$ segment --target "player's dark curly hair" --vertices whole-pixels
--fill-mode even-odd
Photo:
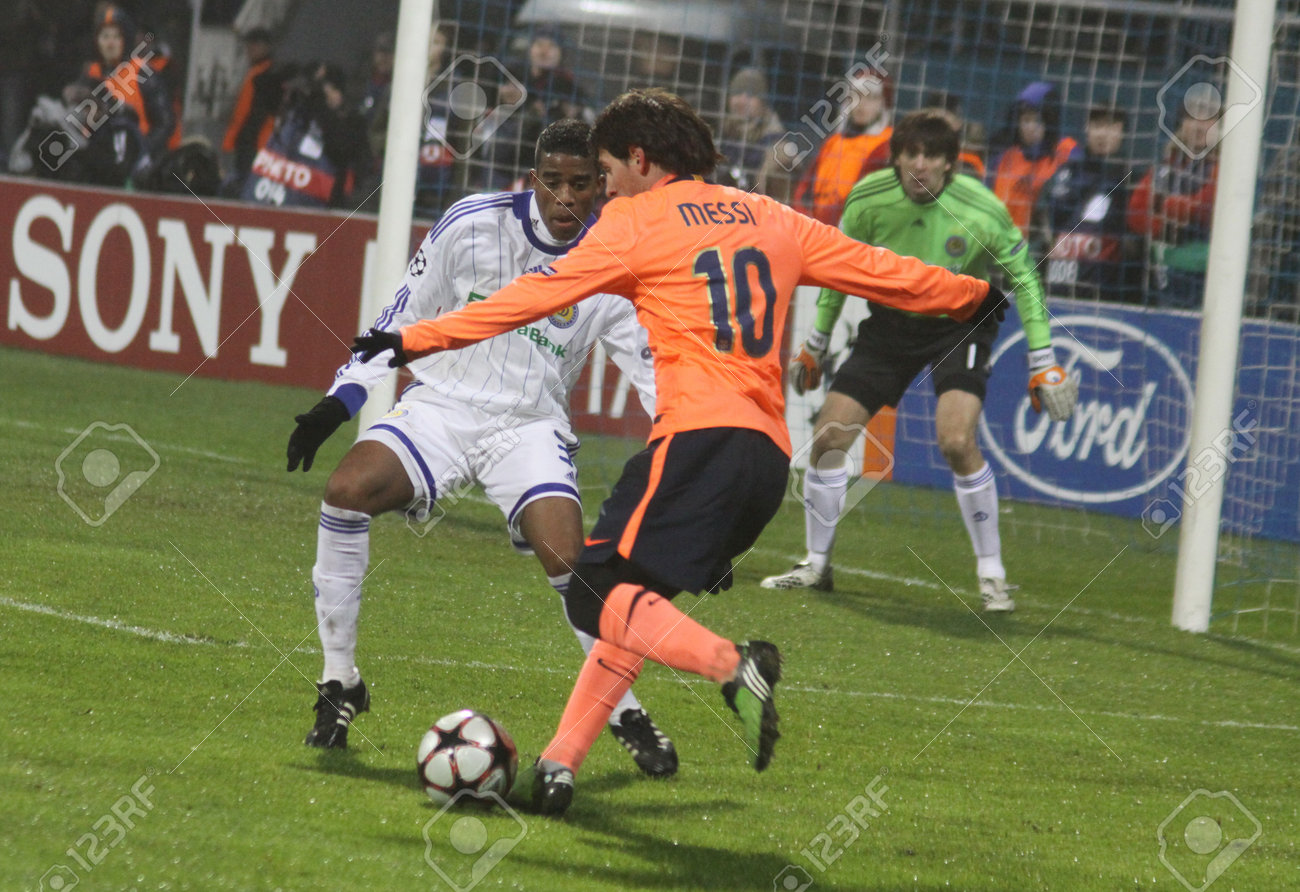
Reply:
[[[907,114],[896,125],[890,139],[890,149],[892,158],[896,159],[905,152],[912,151],[927,155],[940,155],[955,165],[960,151],[960,136],[948,114],[939,109],[921,109]]]
[[[688,103],[675,94],[660,88],[635,89],[618,97],[597,117],[592,133],[592,141],[596,149],[608,151],[614,158],[624,162],[630,157],[632,147],[640,147],[648,160],[675,174],[683,176],[705,176],[712,172],[722,156],[717,152],[709,126]]]
[[[591,127],[586,123],[577,119],[561,119],[550,124],[541,133],[536,141],[534,166],[540,166],[543,155],[551,154],[561,154],[590,159],[594,162],[596,154],[591,143]]]

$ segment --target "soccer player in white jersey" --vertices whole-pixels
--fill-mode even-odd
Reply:
[[[345,748],[349,723],[369,706],[368,691],[354,662],[362,584],[369,559],[369,524],[374,515],[399,509],[422,519],[445,494],[458,492],[477,481],[505,515],[512,543],[520,552],[536,554],[552,586],[563,596],[583,543],[580,497],[572,457],[578,446],[568,415],[568,393],[597,339],[631,380],[648,412],[654,409],[654,378],[646,334],[625,299],[603,295],[465,350],[432,355],[409,366],[416,380],[402,392],[393,410],[364,432],[329,478],[322,505],[313,580],[324,667],[318,690],[315,724],[304,743],[317,747]],[[422,242],[392,303],[381,314],[375,327],[393,332],[422,318],[436,317],[489,295],[524,273],[542,270],[576,244],[588,226],[595,200],[603,185],[584,122],[568,120],[549,125],[538,138],[530,191],[471,196],[454,204]],[[309,470],[320,445],[364,404],[370,388],[389,372],[385,358],[365,363],[355,359],[340,369],[326,397],[300,417],[288,445],[288,470]],[[677,752],[629,692],[615,709],[608,726],[645,774],[662,778],[676,772]],[[595,639],[574,629],[585,651],[590,652]]]

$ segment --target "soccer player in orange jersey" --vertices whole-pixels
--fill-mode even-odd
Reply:
[[[599,115],[592,135],[611,200],[579,245],[540,272],[523,276],[486,299],[440,318],[358,337],[354,349],[365,359],[392,348],[396,366],[429,353],[464,346],[558,311],[600,291],[632,300],[653,352],[658,411],[647,448],[629,461],[586,541],[565,602],[570,622],[600,639],[584,664],[555,736],[538,761],[531,793],[540,812],[560,815],[572,800],[574,775],[618,699],[638,675],[646,658],[720,682],[726,703],[740,716],[756,770],[767,767],[779,734],[772,691],[781,674],[779,649],[764,640],[735,644],[698,624],[672,605],[674,595],[729,587],[731,560],[753,544],[782,501],[791,448],[784,417],[779,349],[791,294],[798,284],[817,284],[894,307],[966,320],[1002,311],[1006,298],[987,283],[867,245],[767,198],[701,181],[719,159],[708,127],[687,103],[667,91],[652,89],[624,93]]]

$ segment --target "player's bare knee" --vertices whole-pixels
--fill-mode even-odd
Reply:
[[[325,503],[336,508],[361,512],[373,515],[383,510],[379,505],[379,489],[362,475],[357,474],[341,467],[332,474],[327,482],[324,497]]]
[[[820,420],[810,454],[810,459],[813,466],[822,469],[823,463],[827,465],[827,471],[843,464],[844,456],[853,445],[862,428],[854,426],[848,426],[833,422],[822,424]]]
[[[537,555],[545,573],[551,577],[573,572],[581,552],[581,539],[574,539],[562,538],[558,540],[548,540],[533,550]]]
[[[937,438],[939,450],[951,468],[957,469],[967,466],[973,461],[978,461],[980,455],[976,440],[975,433],[971,431],[959,430],[961,431],[940,431]]]

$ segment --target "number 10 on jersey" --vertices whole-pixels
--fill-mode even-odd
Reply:
[[[714,346],[719,352],[732,353],[735,348],[735,329],[739,327],[742,348],[751,358],[761,358],[769,352],[773,345],[774,312],[777,295],[772,280],[770,263],[765,253],[755,246],[738,249],[732,258],[729,281],[727,268],[720,248],[714,247],[701,252],[694,261],[693,274],[706,278],[714,330]],[[751,269],[755,275],[761,294],[755,296],[750,279]],[[762,325],[756,326],[756,316]]]

